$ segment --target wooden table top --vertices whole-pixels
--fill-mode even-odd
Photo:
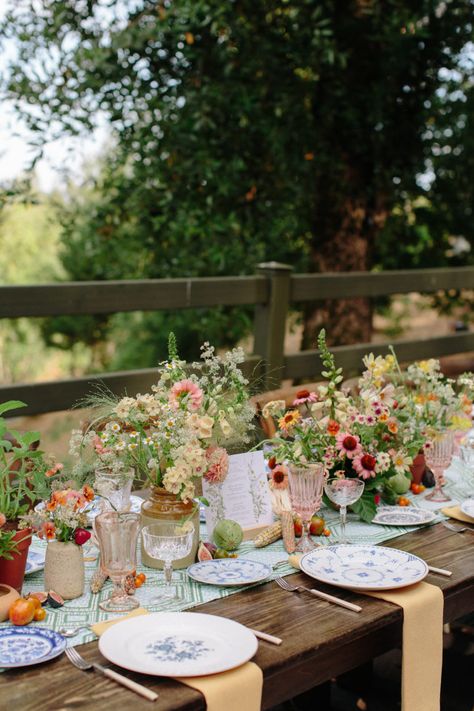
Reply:
[[[362,605],[362,613],[354,613],[309,596],[283,591],[273,581],[237,594],[199,606],[196,611],[228,617],[249,626],[282,637],[283,643],[279,647],[260,641],[255,661],[264,672],[263,709],[267,709],[400,645],[402,626],[402,610],[396,606],[374,598],[339,589],[335,594]],[[121,711],[131,706],[136,711],[153,708],[157,711],[185,711],[205,709],[203,698],[197,691],[171,680],[121,671],[159,693],[159,700],[153,704],[96,673],[78,671],[63,655],[55,660],[26,670],[5,671],[0,677],[0,708],[20,709],[24,711],[68,711],[93,708],[97,711]],[[434,566],[451,570],[453,574],[450,579],[429,573],[426,580],[442,588],[445,598],[444,622],[452,621],[474,610],[474,533],[455,533],[438,524],[400,537],[382,544],[412,552]],[[88,660],[104,662],[95,641],[77,648]],[[308,578],[302,573],[295,573],[290,582],[308,583]],[[318,588],[333,593],[335,589],[319,583]]]

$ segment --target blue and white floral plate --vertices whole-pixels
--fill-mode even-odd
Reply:
[[[194,564],[187,568],[187,572],[190,577],[198,582],[220,586],[241,586],[261,582],[270,576],[272,572],[271,566],[260,562],[251,560],[244,558],[229,558],[205,561]]]
[[[28,666],[48,661],[60,655],[66,647],[66,639],[60,634],[50,629],[37,627],[5,627],[0,629],[0,668],[14,668]]]
[[[25,571],[25,575],[32,573],[37,572],[44,569],[45,561],[45,549],[35,549],[31,547],[29,548],[26,566]]]
[[[91,527],[96,516],[101,513],[101,497],[95,496],[93,500],[88,504],[84,510],[87,515],[87,525]],[[133,495],[130,498],[130,511],[136,513],[140,513],[143,499],[137,496]],[[45,505],[44,502],[41,502],[35,506],[35,510],[39,511],[43,510]]]
[[[300,562],[301,569],[307,574],[317,580],[339,587],[357,590],[385,590],[399,588],[416,583],[425,578],[428,572],[428,566],[422,559],[410,553],[392,548],[375,545],[345,545],[341,544],[323,547],[312,551],[303,556]]]
[[[241,665],[253,657],[257,650],[257,640],[251,631],[244,626],[226,618],[200,613],[178,612],[180,613],[158,613],[126,619],[110,627],[99,639],[99,647],[101,654],[114,664],[136,672],[161,676],[197,676],[218,673]]]
[[[399,526],[416,526],[426,524],[434,520],[436,516],[435,512],[422,509],[411,506],[404,507],[402,506],[380,506],[372,522],[380,525]]]

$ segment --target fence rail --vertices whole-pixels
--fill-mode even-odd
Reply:
[[[246,305],[255,305],[254,350],[243,365],[247,375],[257,371],[265,389],[276,387],[283,378],[319,378],[321,367],[316,351],[305,351],[290,355],[284,353],[285,323],[291,303],[358,297],[372,297],[411,292],[431,293],[441,290],[474,289],[474,268],[430,269],[373,273],[358,272],[293,275],[289,265],[271,262],[259,265],[254,276],[96,282],[75,282],[41,285],[0,287],[0,318],[41,317],[64,315],[109,314],[122,312]],[[126,392],[130,395],[149,389],[158,376],[155,368],[117,372],[49,382],[14,384],[0,387],[0,401],[12,398],[24,400],[28,405],[21,414],[37,414],[71,408],[101,382],[118,395]],[[401,361],[449,355],[474,351],[474,332],[427,339],[398,341],[393,344]],[[370,350],[377,354],[388,353],[388,345],[361,344],[335,348],[336,360],[348,373],[360,369],[362,355]]]

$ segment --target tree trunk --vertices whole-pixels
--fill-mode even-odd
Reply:
[[[369,271],[371,267],[371,253],[375,235],[384,224],[387,211],[380,206],[371,206],[366,198],[357,199],[349,197],[339,204],[332,202],[325,190],[324,201],[320,199],[316,211],[316,228],[311,250],[311,264],[313,272]],[[354,343],[370,342],[372,333],[372,305],[369,298],[349,298],[347,299],[331,299],[306,305],[304,309],[304,326],[302,342],[302,349],[314,348],[319,329],[326,328],[328,345],[346,345]]]

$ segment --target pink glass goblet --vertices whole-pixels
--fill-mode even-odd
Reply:
[[[99,544],[102,568],[112,580],[114,587],[111,597],[99,604],[100,608],[109,612],[127,612],[138,607],[139,603],[136,598],[127,594],[124,587],[126,577],[136,569],[136,552],[137,542],[140,525],[140,514],[124,512],[106,512],[97,516],[95,520],[95,529]]]
[[[310,536],[310,524],[312,515],[320,508],[325,478],[325,471],[322,463],[311,463],[304,465],[296,465],[290,464],[288,477],[290,501],[294,512],[301,518],[303,530],[301,538],[296,548],[296,552],[306,553],[317,547]]]
[[[450,500],[443,490],[444,478],[444,471],[450,465],[454,451],[454,430],[444,430],[437,433],[430,446],[425,448],[425,455],[426,463],[433,472],[435,479],[435,486],[432,492],[425,496],[426,500],[443,503]]]

